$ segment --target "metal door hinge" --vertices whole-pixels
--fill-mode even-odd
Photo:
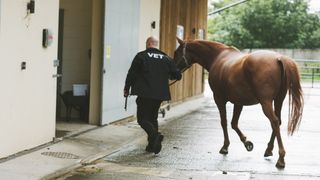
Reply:
[[[57,59],[53,61],[53,66],[56,67],[60,66],[60,60]]]
[[[53,74],[52,77],[54,78],[58,78],[62,77],[62,74]]]

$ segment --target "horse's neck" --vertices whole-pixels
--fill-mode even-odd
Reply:
[[[193,52],[194,56],[193,60],[197,63],[199,64],[207,70],[209,71],[214,63],[220,59],[222,58],[225,59],[231,59],[233,58],[228,58],[228,56],[240,56],[242,53],[238,50],[235,48],[226,46],[226,45],[218,43],[210,43],[212,44],[205,42],[198,42],[190,45]]]
[[[209,70],[211,66],[212,63],[209,58],[205,57],[207,58],[202,57],[198,57],[197,59],[196,57],[196,63],[197,63],[207,70]]]
[[[199,64],[204,68],[207,70],[209,70],[211,66],[213,60],[212,55],[214,53],[210,52],[210,49],[206,49],[202,47],[197,47],[193,49],[193,58],[192,58],[194,62],[194,63],[198,63]]]
[[[194,58],[195,62],[199,64],[208,71],[212,68],[211,67],[219,56],[220,56],[221,52],[217,51],[200,51],[200,50],[196,53],[196,57]]]

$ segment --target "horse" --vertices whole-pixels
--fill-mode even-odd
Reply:
[[[250,53],[243,53],[235,47],[226,45],[215,41],[195,40],[190,40],[184,41],[178,38],[179,46],[174,53],[174,61],[176,65],[182,72],[192,66],[196,62],[209,72],[208,79],[210,87],[213,92],[213,97],[219,111],[224,137],[224,142],[222,147],[219,152],[224,155],[228,154],[228,148],[230,144],[227,128],[226,107],[226,103],[230,102],[234,105],[231,126],[236,132],[248,151],[252,151],[253,147],[253,143],[247,140],[247,138],[238,127],[238,122],[243,106],[254,105],[260,103],[264,114],[270,121],[272,129],[272,133],[264,155],[266,157],[273,155],[274,140],[277,139],[279,150],[279,157],[276,164],[277,168],[281,169],[285,168],[285,151],[280,132],[281,118],[281,111],[284,100],[289,90],[289,110],[288,133],[290,136],[297,130],[301,122],[304,103],[303,100],[303,94],[300,82],[299,72],[296,64],[291,58],[272,51],[261,50]]]

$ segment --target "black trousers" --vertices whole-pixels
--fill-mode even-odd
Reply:
[[[154,135],[158,133],[158,122],[157,117],[158,119],[158,113],[162,100],[151,99],[149,98],[138,97],[136,100],[137,108],[137,119],[138,123],[145,131],[148,135],[148,139],[150,142],[150,140]]]

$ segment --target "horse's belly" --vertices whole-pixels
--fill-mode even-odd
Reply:
[[[232,103],[234,104],[245,105],[253,105],[259,103],[258,99],[251,93],[250,92],[246,92],[244,93],[234,93],[230,95],[229,96],[228,100]]]

